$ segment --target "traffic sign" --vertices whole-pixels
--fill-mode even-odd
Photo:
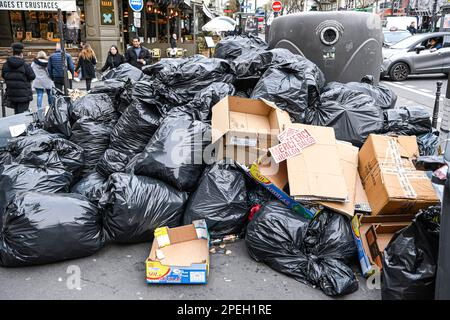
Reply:
[[[143,8],[144,4],[144,1],[142,0],[129,0],[129,5],[132,10],[136,12],[140,12]]]
[[[282,9],[282,3],[279,1],[274,1],[272,4],[272,8],[274,12],[280,12]]]

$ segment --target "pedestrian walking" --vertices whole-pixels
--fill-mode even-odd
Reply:
[[[54,85],[49,75],[48,70],[48,57],[44,51],[39,51],[36,57],[32,62],[31,67],[35,73],[36,77],[32,84],[32,88],[36,89],[37,97],[37,109],[39,114],[43,115],[43,108],[42,104],[43,100],[44,92],[46,92],[49,106],[52,102],[52,94],[51,90]]]
[[[118,52],[118,50],[117,46],[113,45],[112,45],[108,53],[108,56],[104,65],[100,71],[104,72],[109,69],[113,69],[126,62],[125,57]]]
[[[56,88],[62,91],[64,84],[64,71],[61,54],[61,50],[60,43],[57,43],[55,52],[50,56],[48,63],[48,69],[49,75],[54,84]],[[69,78],[73,78],[74,74],[74,64],[72,58],[70,54],[66,53],[66,58],[68,74],[70,74]],[[71,80],[69,82],[69,88],[72,88]]]
[[[171,50],[170,51],[170,57],[174,58],[175,56],[176,58],[177,46],[177,35],[174,33],[173,33],[170,39]]]
[[[77,73],[81,69],[82,80],[86,80],[86,91],[90,91],[92,79],[96,78],[96,73],[95,66],[97,62],[95,53],[92,49],[90,44],[84,44],[83,48],[78,57],[77,66],[75,70]]]
[[[126,61],[130,64],[139,69],[142,69],[143,66],[146,65],[150,64],[152,60],[152,57],[149,51],[149,50],[142,46],[141,45],[139,37],[134,37],[132,41],[132,47],[128,48],[125,54]]]
[[[23,44],[19,43],[15,43],[11,46],[13,51],[13,55],[7,59],[2,69],[2,76],[6,83],[6,93],[9,106],[14,109],[15,114],[26,112],[29,108],[29,104],[33,99],[31,83],[35,78],[35,73],[31,67],[23,58]]]

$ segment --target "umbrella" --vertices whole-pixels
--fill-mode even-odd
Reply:
[[[232,19],[228,17],[222,16],[213,19],[203,26],[202,29],[203,31],[214,32],[220,32],[233,31],[235,28],[236,22]]]

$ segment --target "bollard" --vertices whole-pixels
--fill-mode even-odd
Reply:
[[[2,79],[0,82],[0,87],[1,101],[2,117],[5,117],[6,115],[6,104],[5,89],[4,87],[5,83]]]
[[[433,112],[432,123],[432,127],[436,129],[437,129],[438,118],[439,112],[439,103],[441,92],[441,90],[443,83],[442,81],[437,81],[436,84],[437,88],[436,90],[436,94]]]

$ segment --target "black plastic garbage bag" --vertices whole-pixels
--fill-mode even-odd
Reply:
[[[53,193],[64,192],[69,192],[71,182],[73,177],[71,173],[65,170],[64,166],[61,162],[56,152],[54,151],[47,153],[40,150],[32,150],[31,146],[23,151],[25,152],[12,163],[0,167],[0,221],[1,219],[1,214],[12,199],[17,193],[25,191],[33,191]]]
[[[160,116],[157,110],[136,100],[133,100],[132,104],[127,108],[118,121],[111,133],[110,142],[110,148],[132,157],[136,154],[142,152],[152,136],[158,128],[160,120]]]
[[[100,250],[104,244],[104,238],[102,234],[101,217],[96,207],[83,196],[75,194],[52,194],[37,192],[26,192],[16,196],[7,209],[1,229],[0,236],[0,265],[7,267],[25,266],[43,264],[88,256]]]
[[[72,118],[74,122],[78,120],[83,117],[87,117],[93,120],[100,122],[108,122],[113,121],[118,119],[118,115],[114,107],[113,103],[111,99],[107,94],[103,93],[96,94],[89,94],[82,97],[74,102],[71,109],[69,111]]]
[[[120,106],[122,103],[126,105],[127,103],[123,98],[129,94],[131,98],[131,91],[135,82],[131,80],[125,81],[114,79],[109,79],[93,83],[93,86],[90,91],[90,94],[95,94],[104,93],[108,95],[112,101],[115,109],[120,112]],[[130,100],[124,99],[128,101]]]
[[[197,120],[193,120],[189,114],[180,112],[174,112],[166,117],[159,128],[155,133],[146,147],[137,160],[134,167],[136,174],[143,175],[159,179],[182,191],[193,191],[195,188],[204,168],[203,153],[204,148],[211,143],[211,133],[209,125]]]
[[[280,108],[288,113],[294,122],[304,122],[305,115],[305,111],[308,106],[308,87],[305,74],[303,71],[298,71],[282,67],[271,67],[265,72],[256,85],[252,93],[251,98],[254,99],[264,98],[275,103]]]
[[[216,46],[215,51],[215,57],[223,59],[234,60],[245,52],[259,50],[266,50],[268,47],[267,43],[257,36],[250,35],[248,36],[232,36],[223,38]]]
[[[142,71],[135,67],[127,63],[123,64],[122,64],[116,68],[110,70],[102,76],[102,80],[113,79],[126,81],[129,79],[136,81],[141,80],[142,77],[143,79],[144,74]]]
[[[6,148],[10,154],[12,160],[20,156],[23,151],[27,148],[31,148],[35,151],[49,152],[56,151],[65,169],[75,175],[77,175],[84,165],[84,150],[79,146],[70,141],[63,138],[62,135],[49,133],[43,130],[35,130],[32,134],[11,139]]]
[[[110,142],[110,135],[114,127],[114,122],[106,123],[98,122],[86,117],[84,117],[75,122],[70,140],[85,150],[85,164],[84,169],[93,169],[108,147]]]
[[[92,172],[87,174],[71,188],[71,192],[74,193],[80,194],[86,197],[90,201],[94,203],[98,203],[103,194],[106,189],[106,185],[107,179],[97,172]]]
[[[440,220],[440,207],[424,210],[415,217],[409,226],[397,232],[393,237],[384,251],[382,273],[381,292],[383,300],[417,300],[434,299],[436,275],[439,246]]]
[[[193,220],[205,219],[208,227],[208,232],[212,238],[219,238],[229,234],[239,234],[244,228],[248,212],[247,201],[247,191],[245,181],[245,174],[237,168],[236,164],[227,164],[224,162],[218,162],[206,168],[199,182],[199,185],[195,192],[191,195],[184,214],[183,224],[191,224]]]
[[[438,153],[439,141],[439,132],[435,131],[435,132],[428,133],[417,136],[417,141],[419,149],[419,154],[422,156],[432,155],[436,155]]]
[[[124,172],[127,165],[129,161],[129,157],[125,154],[120,152],[113,149],[107,149],[96,165],[96,171],[105,177],[109,177],[110,174],[117,172]]]
[[[180,192],[162,182],[152,178],[122,173],[114,173],[110,177],[107,183],[107,190],[100,201],[101,207],[105,209],[104,222],[104,228],[110,241],[128,243],[144,242],[153,240],[154,231],[156,228],[164,226],[175,227],[181,225],[184,206],[188,198],[188,193]]]
[[[247,249],[251,257],[257,261],[265,263],[275,270],[286,274],[303,283],[320,287],[323,292],[330,296],[335,296],[348,294],[358,290],[358,282],[352,270],[343,262],[355,249],[354,243],[349,241],[352,237],[349,221],[344,222],[345,217],[329,212],[322,212],[311,222],[295,213],[279,202],[275,201],[266,204],[257,212],[247,227],[246,240]]]
[[[360,147],[371,133],[381,133],[383,128],[383,113],[381,109],[376,106],[373,98],[357,91],[335,88],[325,92],[320,97],[321,102],[315,107],[308,108],[306,112],[306,123],[313,125],[333,127],[335,131],[336,139],[349,142],[356,146]]]
[[[425,171],[434,171],[446,165],[446,162],[443,155],[432,155],[430,156],[420,156],[412,160],[416,170]]]
[[[133,84],[132,91],[132,96],[136,99],[147,104],[154,104],[156,98],[154,96],[158,94],[155,91],[155,86],[154,82],[150,81],[138,81]]]
[[[54,133],[63,133],[68,139],[71,135],[71,125],[70,120],[69,111],[72,107],[72,103],[70,97],[58,95],[55,95],[51,105],[45,116],[44,121],[44,129],[49,132]]]
[[[423,106],[408,106],[384,111],[384,132],[390,132],[401,135],[419,135],[429,133],[431,133],[432,129],[429,110]]]

